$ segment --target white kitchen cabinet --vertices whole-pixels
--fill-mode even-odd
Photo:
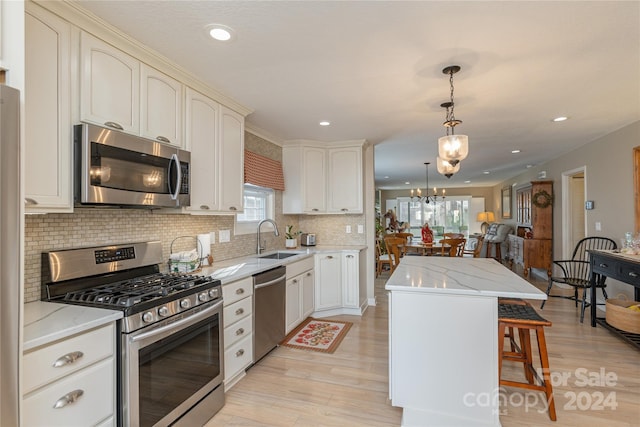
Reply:
[[[25,159],[25,189],[26,211],[30,213],[67,213],[73,211],[72,151],[71,100],[71,85],[73,69],[71,61],[71,28],[70,24],[31,2],[27,2],[25,18],[25,124]]]
[[[359,271],[358,252],[352,252],[342,253],[342,285],[343,283],[342,292],[342,303],[344,307],[355,308],[359,308]]]
[[[23,358],[24,372],[23,424],[28,426],[47,425],[70,426],[103,425],[113,425],[116,405],[115,329],[114,324],[110,324],[26,352]]]
[[[82,121],[119,129],[136,135],[140,135],[140,103],[140,62],[134,58],[117,49],[103,41],[85,32],[81,32],[80,57],[81,72],[80,79],[80,116]]]
[[[342,305],[342,287],[341,252],[332,252],[330,253],[321,253],[315,255],[315,277],[316,281],[315,290],[315,311],[340,308]]]
[[[216,156],[216,147],[215,140],[219,130],[218,124],[220,105],[209,98],[192,89],[186,87],[186,120],[185,125],[186,147],[191,153],[190,171],[191,175],[191,206],[185,208],[186,212],[197,213],[208,213],[215,212],[218,207],[217,203],[216,174],[214,163]]]
[[[283,194],[283,213],[288,214],[316,214],[363,213],[363,185],[362,142],[346,144],[342,143],[326,144],[319,145],[311,142],[300,143],[296,142],[283,146],[283,166],[285,181],[285,190]]]
[[[244,155],[244,120],[243,116],[217,103],[211,99],[190,88],[186,88],[186,148],[191,151],[191,206],[184,209],[188,212],[196,214],[234,213],[243,211]]]
[[[224,340],[224,377],[225,391],[229,389],[245,375],[245,369],[252,363],[253,357],[253,280],[251,276],[228,284],[224,284],[222,288],[224,305],[223,312]]]
[[[327,209],[329,213],[363,213],[363,182],[362,159],[362,147],[346,147],[344,148],[332,148],[328,150],[328,162]]]
[[[314,299],[314,258],[310,257],[286,266],[286,273],[287,277],[286,286],[285,321],[286,329],[286,333],[288,333],[301,323],[314,309],[313,303]]]
[[[183,147],[183,132],[182,128],[183,118],[183,85],[178,81],[155,69],[141,63],[140,74],[140,131],[141,136],[180,147]]]

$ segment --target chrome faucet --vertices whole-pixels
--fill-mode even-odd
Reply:
[[[261,245],[260,230],[263,223],[267,222],[271,223],[274,227],[274,234],[275,236],[279,236],[279,232],[277,226],[277,225],[273,220],[269,219],[264,219],[259,222],[257,229],[257,254],[261,254],[262,251],[265,250],[266,244],[266,240],[264,244],[265,245]]]

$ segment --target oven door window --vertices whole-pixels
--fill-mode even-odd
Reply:
[[[139,404],[140,426],[152,426],[199,390],[221,374],[220,333],[219,314],[171,335],[139,350]]]
[[[171,165],[171,159],[137,152],[112,146],[91,142],[91,163],[89,171],[90,185],[101,187],[137,192],[166,194],[170,192],[170,188],[175,188],[175,172]]]

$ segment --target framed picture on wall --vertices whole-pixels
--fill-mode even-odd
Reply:
[[[501,203],[502,219],[511,219],[512,217],[511,208],[512,186],[502,187],[501,196]]]

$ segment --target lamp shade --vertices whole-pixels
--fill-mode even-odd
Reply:
[[[493,212],[489,211],[484,211],[486,212],[478,212],[476,220],[479,222],[493,222],[495,221],[495,217]]]
[[[437,157],[436,164],[437,162],[437,169],[439,173],[449,178],[459,171],[461,164],[459,163],[453,165],[440,157]]]
[[[468,136],[464,135],[449,135],[438,138],[439,157],[444,160],[449,162],[454,165],[468,156],[469,149],[468,144]]]

